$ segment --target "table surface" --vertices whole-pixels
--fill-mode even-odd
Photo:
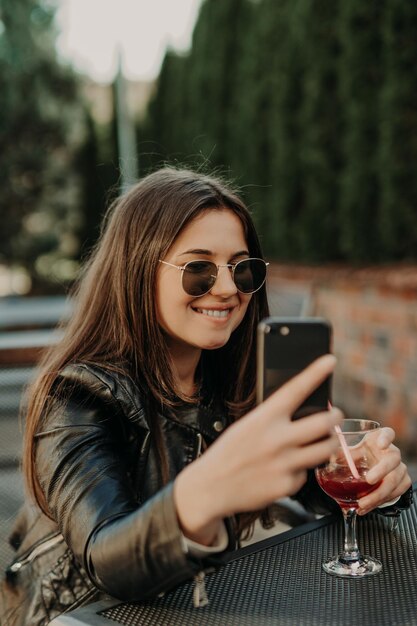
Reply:
[[[193,583],[187,583],[162,597],[145,603],[122,603],[113,599],[105,599],[57,618],[51,622],[51,626],[120,626],[189,626],[273,626],[346,626],[351,624],[369,626],[417,626],[417,502],[402,515],[397,530],[391,531],[387,520],[375,514],[358,521],[358,543],[362,552],[379,558],[383,564],[383,572],[367,578],[347,580],[326,574],[320,565],[327,557],[339,552],[343,542],[343,526],[341,520],[330,517],[313,522],[244,548],[230,555],[225,566],[205,578],[209,602],[206,607],[194,608],[192,599]]]

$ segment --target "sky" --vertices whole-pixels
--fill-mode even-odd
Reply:
[[[202,0],[59,0],[56,20],[59,32],[57,47],[60,56],[69,61],[78,70],[88,75],[97,82],[111,82],[117,69],[118,47],[121,51],[124,75],[131,80],[153,80],[158,74],[163,57],[168,45],[178,51],[190,48],[192,33]]]

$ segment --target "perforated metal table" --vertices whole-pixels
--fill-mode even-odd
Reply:
[[[247,547],[230,555],[224,567],[207,577],[206,585],[210,603],[204,608],[194,608],[192,601],[192,583],[185,584],[163,597],[144,603],[124,603],[108,598],[52,620],[51,626],[192,626],[345,626],[417,626],[417,507],[415,502],[410,510],[403,513],[397,530],[391,532],[387,520],[375,514],[359,521],[358,536],[359,545],[363,552],[378,557],[383,563],[383,573],[364,579],[345,580],[326,574],[320,566],[327,556],[338,553],[343,543],[343,530],[341,520],[329,517],[310,523]]]

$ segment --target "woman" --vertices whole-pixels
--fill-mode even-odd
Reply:
[[[9,569],[3,595],[7,613],[1,624],[46,624],[60,613],[92,600],[99,590],[121,599],[138,600],[161,593],[217,564],[218,554],[234,547],[259,516],[265,525],[271,521],[268,506],[276,499],[295,494],[304,504],[325,512],[334,503],[322,493],[306,470],[328,459],[337,444],[333,428],[343,417],[336,409],[293,423],[290,417],[294,410],[334,369],[335,359],[330,355],[321,358],[259,406],[255,407],[255,343],[257,322],[268,314],[265,286],[266,266],[249,212],[236,194],[215,178],[185,170],[165,168],[144,178],[112,207],[104,223],[101,239],[85,270],[76,296],[77,308],[61,342],[45,357],[40,375],[31,392],[26,424],[24,466],[31,506],[26,508],[13,538],[19,554]],[[410,486],[410,478],[393,441],[392,429],[382,429],[375,452],[380,460],[372,481],[383,483],[360,503],[362,514],[402,495]]]

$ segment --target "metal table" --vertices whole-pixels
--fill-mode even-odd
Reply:
[[[192,583],[185,584],[164,596],[145,603],[124,603],[108,598],[57,618],[51,622],[51,626],[164,626],[253,626],[352,626],[410,626],[417,625],[417,506],[415,502],[409,511],[403,513],[397,530],[391,532],[387,520],[375,514],[358,521],[358,544],[363,551],[380,559],[383,564],[383,573],[363,579],[345,580],[326,574],[320,567],[325,558],[340,551],[343,541],[342,520],[331,517],[307,524],[239,550],[228,557],[225,566],[205,579],[210,604],[202,608],[194,608],[192,602]]]

